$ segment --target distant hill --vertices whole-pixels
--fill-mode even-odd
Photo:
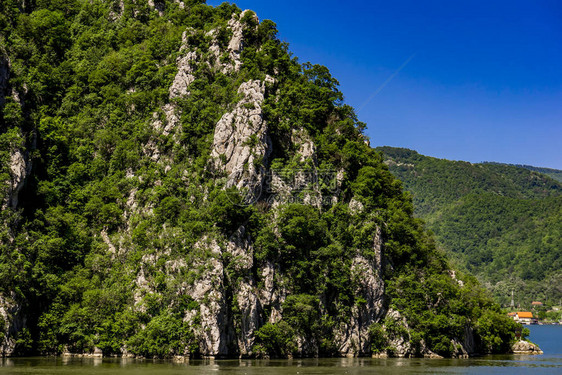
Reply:
[[[550,299],[558,301],[562,296],[562,189],[562,183],[552,178],[562,172],[552,169],[491,163],[474,164],[461,161],[453,161],[425,156],[409,149],[386,147],[380,147],[389,168],[404,184],[405,188],[412,193],[416,215],[426,220],[428,227],[434,231],[438,242],[444,250],[454,255],[460,266],[477,275],[493,291],[499,302],[508,303],[512,287],[522,302],[538,299]]]
[[[550,168],[538,167],[528,165],[514,164],[508,164],[493,162],[484,162],[484,163],[500,165],[510,165],[522,168],[541,173],[545,174],[561,183],[562,181],[562,170],[554,169]]]

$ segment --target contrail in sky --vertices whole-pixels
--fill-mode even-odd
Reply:
[[[379,94],[386,85],[404,68],[414,57],[416,53],[414,53],[390,76],[383,82],[359,108],[358,112],[362,110],[375,96]]]

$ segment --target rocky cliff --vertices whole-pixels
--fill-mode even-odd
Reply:
[[[230,357],[349,356],[379,355],[416,356],[465,356],[475,352],[501,352],[514,336],[510,325],[467,275],[464,282],[452,273],[420,221],[414,219],[410,200],[362,133],[363,127],[338,90],[338,84],[325,67],[297,62],[276,35],[275,24],[226,3],[214,9],[199,2],[158,1],[145,4],[77,1],[73,8],[31,7],[29,34],[13,28],[8,54],[18,65],[13,83],[26,101],[25,127],[12,121],[2,133],[8,179],[3,214],[4,231],[0,264],[1,302],[3,352],[132,355],[148,357],[195,356]],[[36,82],[36,71],[23,61],[39,62],[47,55],[51,57],[51,75],[57,79]],[[16,42],[22,38],[34,46],[36,55],[26,56]],[[37,142],[23,142],[23,129],[37,136]],[[484,334],[489,321],[498,327],[493,335]],[[59,30],[43,41],[50,29]],[[72,21],[73,33],[65,34]]]
[[[4,50],[0,48],[0,108],[1,112],[0,123],[1,148],[0,153],[0,247],[7,248],[14,240],[14,225],[19,220],[18,215],[14,213],[18,206],[19,195],[30,172],[31,166],[26,149],[26,145],[23,128],[24,124],[16,117],[21,110],[21,103],[19,95],[10,85],[10,61]],[[21,313],[22,307],[18,297],[13,290],[0,290],[0,353],[8,355],[14,354],[16,347],[15,336],[25,328],[26,322],[25,316]],[[11,118],[10,114],[15,114],[15,119]]]

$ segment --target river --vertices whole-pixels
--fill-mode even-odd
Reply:
[[[60,375],[77,373],[87,375],[121,375],[138,374],[173,375],[177,374],[188,375],[226,374],[239,375],[300,374],[334,375],[345,374],[355,375],[372,374],[527,374],[562,374],[562,326],[531,326],[530,340],[540,345],[545,354],[537,356],[517,355],[489,356],[467,359],[384,359],[356,358],[289,360],[203,360],[180,364],[166,361],[100,358],[20,358],[0,359],[0,374]]]

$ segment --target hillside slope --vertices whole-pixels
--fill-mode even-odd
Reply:
[[[514,164],[509,164],[490,162],[486,162],[484,163],[503,165],[509,165],[518,167],[526,169],[544,174],[559,182],[562,182],[562,170],[555,169],[551,168],[537,167],[528,165]]]
[[[343,104],[337,82],[322,65],[300,64],[276,36],[276,24],[227,3],[213,9],[201,1],[87,0],[48,0],[33,2],[10,0],[0,3],[2,109],[0,139],[1,176],[3,181],[0,235],[0,352],[11,355],[75,353],[153,357],[191,356],[242,357],[365,355],[450,356],[509,351],[515,327],[471,277],[452,271],[420,220],[414,218],[411,200],[366,141],[352,108]]]
[[[439,244],[450,254],[457,258],[460,266],[477,275],[494,293],[497,299],[503,303],[508,303],[511,297],[511,289],[516,290],[519,303],[530,303],[531,299],[549,300],[556,303],[562,296],[559,286],[562,278],[562,184],[537,171],[533,171],[515,166],[492,163],[474,164],[428,157],[411,150],[387,147],[381,147],[391,171],[403,182],[406,189],[412,192],[416,215],[426,220],[429,226],[435,233]]]

